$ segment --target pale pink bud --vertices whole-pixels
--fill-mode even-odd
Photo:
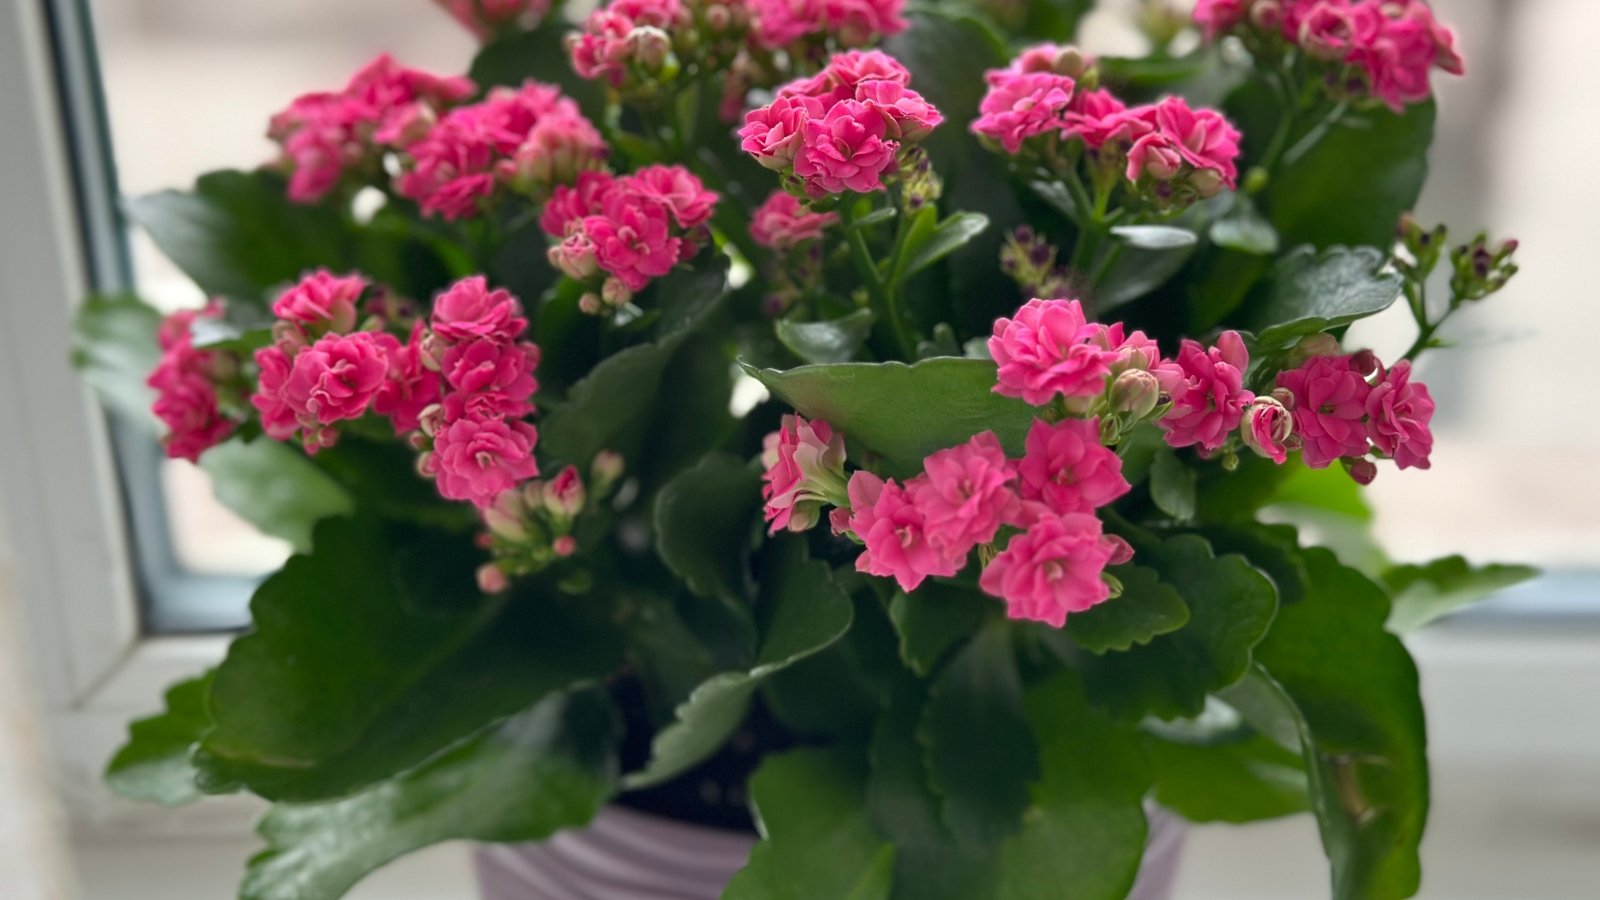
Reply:
[[[614,308],[620,308],[630,303],[633,297],[633,292],[619,279],[615,277],[608,277],[601,286],[601,300],[604,305]]]
[[[1159,382],[1155,375],[1149,371],[1138,369],[1130,369],[1117,376],[1112,385],[1111,392],[1112,407],[1115,411],[1129,414],[1136,419],[1142,419],[1153,411],[1159,401],[1161,390]]]
[[[418,344],[419,359],[423,366],[434,373],[442,370],[442,360],[445,352],[448,348],[447,343],[432,330],[428,330],[422,334]]]
[[[607,449],[598,452],[591,463],[590,474],[596,493],[605,493],[623,474],[625,465],[623,457],[615,451]]]
[[[427,451],[418,455],[415,466],[419,475],[425,478],[435,478],[437,473],[435,454],[431,451]]]
[[[663,69],[671,49],[671,42],[669,37],[662,29],[651,26],[643,26],[633,29],[628,36],[628,46],[632,56],[644,70],[653,74],[658,73]]]
[[[487,594],[497,594],[506,590],[509,586],[509,581],[504,572],[495,563],[487,563],[477,569],[476,576],[477,584],[480,590]]]
[[[552,543],[552,550],[557,557],[566,558],[571,556],[577,551],[577,543],[575,538],[570,535],[563,535],[554,539]]]
[[[1337,356],[1342,353],[1338,340],[1331,335],[1319,332],[1302,338],[1294,348],[1294,355],[1302,360],[1314,357],[1324,357]]]
[[[579,298],[578,305],[579,310],[584,313],[590,315],[599,315],[603,308],[600,295],[591,291],[585,293]]]
[[[520,491],[513,490],[502,493],[493,504],[482,511],[482,518],[486,527],[498,537],[514,542],[523,541],[527,536],[524,518],[525,510]]]
[[[420,429],[430,437],[437,435],[444,424],[444,409],[441,404],[435,403],[424,408],[418,415],[418,424]]]
[[[542,500],[543,508],[554,518],[561,521],[570,520],[583,510],[586,500],[586,491],[576,466],[568,465],[544,486]]]
[[[1118,535],[1109,534],[1102,536],[1102,542],[1111,548],[1111,555],[1108,561],[1107,565],[1122,565],[1132,561],[1134,557],[1134,549],[1128,541]]]

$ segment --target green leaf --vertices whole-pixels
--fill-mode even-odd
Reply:
[[[1120,254],[1096,286],[1093,301],[1096,310],[1101,313],[1138,299],[1160,287],[1178,273],[1195,253],[1196,246],[1192,243],[1160,249],[1149,249],[1130,247]]]
[[[1360,486],[1338,467],[1314,469],[1301,465],[1289,467],[1286,478],[1278,482],[1269,498],[1272,505],[1288,505],[1320,510],[1361,522],[1370,522],[1373,518],[1373,512]]]
[[[781,318],[774,323],[774,330],[780,342],[807,363],[816,364],[844,363],[853,359],[870,334],[874,319],[872,309],[862,308],[836,319],[812,322],[797,322]]]
[[[211,683],[211,673],[174,684],[166,691],[164,713],[133,721],[129,727],[129,739],[117,752],[108,765],[104,778],[112,791],[128,799],[174,808],[200,799],[205,795],[196,784],[196,771],[191,759],[193,748],[212,723],[206,708],[206,699]]]
[[[196,318],[189,328],[193,345],[198,348],[228,351],[242,355],[248,355],[272,342],[271,328],[276,320],[267,309],[254,304],[233,303],[224,305],[221,318],[205,317]]]
[[[609,674],[621,657],[615,634],[595,600],[543,593],[536,583],[519,584],[506,594],[484,599],[476,591],[472,571],[481,558],[467,535],[455,536],[369,519],[339,519],[325,521],[315,530],[312,554],[296,556],[258,588],[251,604],[254,632],[235,640],[215,674],[209,700],[216,725],[204,738],[197,759],[209,784],[237,781],[270,800],[312,801],[341,796],[404,771],[495,720],[527,707],[554,691]]]
[[[645,768],[626,777],[623,784],[630,789],[651,786],[671,779],[711,755],[743,721],[753,694],[764,679],[832,645],[849,630],[853,616],[850,598],[837,586],[827,565],[807,557],[803,539],[791,538],[773,542],[758,608],[767,624],[755,665],[747,671],[723,672],[700,685],[676,711],[676,720],[657,734],[652,745],[652,758]]]
[[[1314,807],[1332,868],[1333,900],[1398,900],[1414,895],[1421,881],[1418,849],[1426,819],[1429,794],[1425,727],[1416,669],[1402,642],[1384,629],[1390,610],[1385,592],[1360,573],[1339,563],[1330,551],[1313,547],[1304,552],[1312,590],[1303,602],[1284,607],[1268,636],[1257,649],[1257,659],[1269,678],[1246,688],[1257,691],[1274,679],[1291,703],[1278,703],[1279,720],[1295,726],[1278,728],[1278,732],[1299,731],[1312,777]],[[1296,708],[1304,727],[1292,721]],[[1232,696],[1223,698],[1246,711]]]
[[[365,875],[399,856],[449,839],[508,842],[543,840],[562,828],[585,825],[610,797],[616,772],[616,746],[621,736],[621,722],[607,695],[599,688],[585,688],[552,696],[412,770],[345,799],[313,805],[278,804],[257,825],[270,848],[251,860],[240,893],[242,900],[332,900],[343,895]]]
[[[1391,567],[1381,576],[1393,599],[1387,626],[1391,632],[1404,633],[1413,630],[1479,601],[1499,591],[1537,576],[1539,570],[1525,565],[1491,564],[1475,568],[1462,556],[1455,555],[1434,560],[1426,565],[1402,565]]]
[[[909,260],[903,264],[900,279],[907,278],[925,269],[964,246],[988,227],[989,219],[981,213],[969,212],[956,212],[941,221],[926,238],[913,244],[909,238],[902,252]]]
[[[934,789],[942,798],[942,820],[962,844],[975,848],[996,844],[1019,829],[1029,802],[1028,785],[1038,774],[1038,748],[1024,712],[1022,687],[1008,627],[1000,620],[981,629],[951,660],[933,682],[917,736],[925,750]]]
[[[911,594],[897,592],[890,604],[889,615],[898,634],[899,654],[906,666],[924,678],[929,676],[952,647],[975,632],[984,619],[996,609],[994,601],[967,588],[930,581]]]
[[[1109,650],[1126,651],[1136,644],[1148,644],[1154,637],[1180,629],[1189,621],[1189,609],[1176,589],[1160,580],[1158,573],[1145,566],[1128,565],[1116,567],[1111,573],[1122,583],[1122,595],[1084,611],[1070,615],[1065,628],[1067,635],[1091,652],[1102,654]]]
[[[1289,347],[1304,336],[1335,328],[1386,310],[1401,294],[1402,278],[1397,272],[1381,271],[1387,260],[1381,251],[1368,247],[1349,248],[1337,247],[1318,252],[1308,247],[1298,247],[1280,260],[1264,289],[1250,302],[1245,314],[1247,324],[1255,333],[1258,346],[1269,351]]]
[[[887,702],[891,683],[903,668],[896,651],[896,637],[882,601],[869,590],[852,594],[853,618],[849,631],[832,645],[770,676],[761,684],[761,701],[776,721],[802,742],[824,741],[856,743],[867,739]],[[834,578],[839,582],[841,574],[836,568]]]
[[[1280,238],[1275,228],[1260,212],[1246,195],[1237,194],[1232,207],[1227,213],[1213,221],[1208,232],[1209,239],[1218,246],[1260,256],[1275,254],[1280,247]]]
[[[1159,509],[1180,522],[1192,519],[1196,512],[1196,474],[1169,447],[1161,447],[1154,454],[1150,471],[1150,488],[1151,498]]]
[[[1025,402],[994,394],[995,364],[989,361],[955,358],[935,358],[908,365],[899,362],[810,365],[783,371],[746,367],[746,371],[807,418],[823,419],[858,445],[882,457],[898,473],[918,471],[928,453],[963,442],[980,431],[993,430],[1012,455],[1019,455],[1034,412]]]
[[[1197,535],[1178,535],[1156,545],[1135,540],[1138,563],[1158,570],[1162,581],[1176,589],[1190,610],[1186,626],[1126,651],[1086,659],[1084,669],[1090,696],[1120,716],[1151,714],[1167,719],[1196,717],[1204,710],[1206,695],[1231,685],[1246,673],[1252,650],[1271,624],[1278,601],[1271,581],[1238,555],[1214,556],[1210,545]]]
[[[1155,776],[1155,801],[1193,822],[1222,822],[1240,824],[1296,814],[1310,810],[1307,780],[1301,755],[1260,734],[1249,734],[1240,739],[1195,745],[1147,737],[1144,747]]]
[[[1187,229],[1162,225],[1131,225],[1112,227],[1111,234],[1130,247],[1149,250],[1169,250],[1192,246],[1198,242],[1198,237],[1194,232]]]
[[[210,449],[201,457],[200,466],[210,477],[217,500],[262,532],[289,542],[298,553],[310,550],[314,525],[325,519],[354,512],[355,503],[352,495],[296,447],[268,439],[249,441],[231,440]]]
[[[586,464],[600,449],[614,449],[630,460],[639,455],[630,451],[642,446],[662,387],[663,374],[690,333],[715,310],[726,293],[728,258],[719,254],[708,260],[702,258],[693,271],[678,270],[660,281],[654,289],[656,306],[661,312],[654,341],[629,347],[604,359],[572,388],[565,400],[548,411],[540,425],[542,451],[573,464]]]
[[[817,900],[830,897],[842,900],[889,900],[895,850],[873,831],[864,809],[865,766],[857,756],[841,750],[799,749],[768,757],[751,781],[752,797],[764,839],[751,853],[747,866],[735,875],[722,895],[723,900]]]
[[[689,589],[702,596],[718,598],[732,607],[743,608],[752,592],[748,563],[757,516],[761,505],[760,474],[755,468],[723,453],[708,455],[695,466],[685,470],[660,490],[654,512],[657,552],[670,569],[684,580]]]
[[[1027,713],[1039,742],[1042,774],[1031,790],[1031,806],[1022,831],[1005,843],[997,900],[1122,900],[1132,888],[1143,854],[1148,830],[1141,802],[1151,782],[1135,731],[1112,722],[1089,708],[1077,678],[1065,671],[1028,692]]]
[[[161,321],[161,315],[136,297],[128,295],[90,297],[79,307],[74,322],[72,340],[72,359],[75,366],[108,407],[134,421],[155,424],[150,410],[155,393],[144,383],[161,358],[156,335]]]

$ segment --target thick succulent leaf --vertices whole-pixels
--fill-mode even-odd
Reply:
[[[1538,576],[1539,570],[1525,565],[1489,564],[1475,568],[1462,556],[1454,555],[1435,560],[1425,565],[1399,565],[1386,570],[1381,578],[1394,599],[1387,627],[1398,634],[1408,632],[1484,599],[1499,591]]]
[[[901,251],[906,260],[898,274],[899,279],[909,278],[960,249],[988,228],[989,220],[984,214],[972,212],[956,212],[941,221],[921,240],[914,243],[910,239]]]
[[[942,820],[961,843],[974,849],[996,844],[1021,828],[1023,815],[1029,804],[1029,784],[1038,774],[1038,748],[1023,707],[1023,691],[1008,625],[996,620],[979,631],[948,663],[933,682],[916,736],[926,752],[932,784],[942,800]]]
[[[1384,629],[1390,610],[1384,591],[1356,570],[1341,565],[1330,551],[1315,547],[1304,552],[1312,590],[1303,601],[1284,607],[1268,636],[1256,650],[1263,675],[1244,686],[1244,696],[1224,696],[1261,728],[1262,708],[1275,709],[1279,725],[1262,728],[1276,737],[1298,732],[1311,774],[1314,808],[1331,865],[1334,900],[1401,900],[1416,894],[1420,881],[1419,847],[1427,815],[1429,795],[1425,724],[1415,665],[1400,640]]]
[[[1207,694],[1229,686],[1243,676],[1251,660],[1251,650],[1267,631],[1278,604],[1272,581],[1238,555],[1215,556],[1210,545],[1198,535],[1178,535],[1161,543],[1135,542],[1138,564],[1156,569],[1162,581],[1176,589],[1189,609],[1188,624],[1125,652],[1114,652],[1086,660],[1084,669],[1090,696],[1122,717],[1152,714],[1165,719],[1194,717],[1203,711]]]
[[[1196,477],[1194,470],[1180,460],[1170,447],[1160,447],[1154,454],[1150,471],[1150,489],[1151,497],[1158,509],[1180,522],[1194,518],[1197,506]]]
[[[1320,251],[1302,245],[1280,260],[1262,292],[1252,300],[1245,314],[1247,324],[1255,333],[1257,346],[1269,351],[1286,348],[1305,336],[1338,327],[1385,310],[1400,296],[1403,281],[1398,273],[1382,270],[1386,261],[1384,253],[1372,247],[1335,247]]]
[[[210,449],[201,457],[200,466],[211,477],[214,493],[220,502],[263,533],[287,541],[297,552],[309,552],[314,526],[324,519],[353,512],[354,500],[349,492],[295,446],[263,438],[248,442],[233,439]]]
[[[366,518],[323,521],[315,530],[312,553],[296,556],[260,586],[250,604],[255,630],[235,641],[214,676],[209,703],[215,726],[204,738],[196,758],[208,786],[236,781],[270,800],[313,801],[342,796],[405,771],[499,718],[526,708],[552,692],[611,673],[620,658],[617,636],[594,597],[569,598],[531,583],[494,598],[479,596],[472,573],[481,556],[468,539]]]
[[[824,897],[845,900],[889,900],[895,850],[874,831],[864,808],[866,766],[858,754],[838,749],[799,749],[768,757],[751,781],[752,798],[764,839],[752,852],[747,866],[735,875],[722,895],[723,900],[817,900]]]
[[[980,431],[993,430],[1011,453],[1019,456],[1026,433],[1035,411],[1022,401],[994,394],[995,364],[989,361],[944,357],[924,360],[913,365],[894,362],[803,366],[785,371],[745,368],[778,397],[808,418],[825,420],[857,445],[880,457],[896,472],[918,471],[928,453],[961,443]]]
[[[663,375],[691,332],[717,308],[726,292],[728,259],[718,254],[710,259],[703,258],[694,271],[676,271],[654,286],[656,308],[660,310],[654,341],[629,347],[604,359],[571,388],[565,400],[550,408],[540,423],[541,450],[567,462],[584,465],[603,449],[614,449],[630,459],[646,437],[663,385]]]
[[[72,358],[74,364],[108,407],[134,421],[155,424],[150,411],[155,394],[144,382],[161,358],[156,336],[161,318],[159,313],[135,296],[90,296],[78,310],[74,322],[72,340]]]
[[[457,839],[506,842],[543,840],[562,828],[580,826],[589,821],[611,795],[617,767],[616,745],[621,735],[620,719],[604,691],[593,687],[557,693],[412,770],[344,799],[316,805],[277,804],[257,824],[270,849],[252,858],[239,894],[243,900],[335,900],[371,871],[400,856],[435,843]]]
[[[204,794],[196,784],[196,771],[191,759],[194,747],[212,723],[205,704],[212,676],[208,673],[173,685],[165,694],[165,710],[160,714],[133,721],[129,727],[129,738],[110,761],[105,774],[107,785],[116,793],[129,799],[172,807],[183,805],[202,798]]]
[[[912,594],[898,592],[889,606],[889,615],[897,631],[900,656],[905,665],[923,677],[928,677],[952,647],[974,633],[986,617],[998,608],[995,601],[971,589],[952,584],[928,582]]]
[[[1131,248],[1150,250],[1168,250],[1194,246],[1198,241],[1198,236],[1192,230],[1166,225],[1132,225],[1112,227],[1110,234]]]
[[[1142,802],[1151,780],[1135,732],[1090,709],[1080,684],[1072,674],[1064,672],[1028,691],[1027,714],[1039,744],[1042,777],[1031,788],[1031,805],[1022,830],[1005,843],[996,900],[1120,900],[1127,895],[1137,875],[1148,832]]]
[[[1211,222],[1208,233],[1210,240],[1217,246],[1259,256],[1277,253],[1280,245],[1280,238],[1275,228],[1259,211],[1249,197],[1243,194],[1236,194],[1232,205],[1226,213]]]
[[[1077,643],[1095,653],[1102,654],[1110,650],[1125,651],[1137,644],[1146,644],[1156,637],[1179,629],[1189,622],[1189,610],[1176,588],[1161,581],[1158,572],[1145,566],[1124,565],[1110,571],[1122,583],[1122,593],[1114,599],[1068,617],[1065,632]]]
[[[870,334],[874,319],[872,309],[862,308],[836,319],[811,322],[796,322],[781,318],[774,323],[775,334],[781,343],[805,362],[812,364],[844,363],[853,359]]]
[[[624,778],[627,788],[645,787],[666,781],[711,755],[742,722],[755,692],[764,679],[829,647],[849,630],[853,613],[851,601],[835,582],[826,563],[809,559],[802,539],[793,537],[773,542],[764,560],[761,594],[756,609],[766,623],[755,665],[747,671],[724,672],[701,684],[677,710],[676,720],[658,733],[652,744],[652,758],[645,768]]]
[[[1276,818],[1308,811],[1310,807],[1304,761],[1298,750],[1291,750],[1260,734],[1249,734],[1234,740],[1196,744],[1146,738],[1145,750],[1154,774],[1156,802],[1193,822],[1242,823]]]
[[[696,595],[719,599],[734,609],[745,609],[754,587],[747,567],[754,541],[757,518],[761,507],[760,474],[756,469],[727,454],[709,454],[696,465],[681,472],[658,493],[654,513],[657,553]]]

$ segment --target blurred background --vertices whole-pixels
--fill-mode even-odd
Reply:
[[[1522,272],[1502,296],[1458,315],[1448,336],[1472,352],[1435,352],[1420,367],[1439,404],[1434,468],[1428,473],[1386,470],[1369,490],[1382,543],[1398,561],[1420,561],[1459,551],[1474,561],[1531,562],[1549,574],[1414,639],[1430,710],[1435,805],[1425,855],[1424,897],[1433,900],[1575,900],[1600,896],[1600,509],[1600,419],[1574,404],[1600,330],[1600,306],[1591,289],[1600,230],[1583,185],[1563,165],[1600,140],[1600,119],[1584,114],[1600,93],[1600,72],[1592,62],[1600,30],[1600,5],[1590,0],[1433,0],[1440,18],[1455,28],[1469,64],[1467,79],[1437,78],[1441,115],[1429,187],[1417,214],[1424,223],[1447,222],[1459,241],[1483,226],[1519,239]],[[94,0],[83,7],[95,43],[83,45],[103,84],[109,158],[123,196],[185,185],[209,169],[252,166],[269,158],[264,123],[296,94],[339,84],[371,56],[387,50],[405,64],[449,73],[466,69],[474,41],[426,0]],[[0,493],[0,670],[0,737],[0,893],[0,897],[177,898],[231,896],[240,863],[253,849],[246,809],[173,817],[121,808],[94,785],[94,770],[120,732],[120,718],[154,706],[159,681],[142,692],[133,686],[33,702],[22,651],[44,652],[20,625],[43,598],[7,590],[6,536],[29,525]],[[143,621],[173,635],[240,622],[250,581],[282,560],[285,548],[237,521],[213,501],[202,471],[121,448],[127,501],[144,509],[134,554],[151,601]],[[1322,897],[1325,866],[1310,817],[1238,829],[1195,829],[1178,895],[1186,900]],[[471,894],[466,849],[446,846],[398,863],[354,892],[357,898],[465,897]],[[138,234],[127,245],[137,292],[167,308],[199,303],[197,291]],[[1126,27],[1136,0],[1104,0],[1083,33],[1091,53],[1139,52],[1139,38]],[[1398,307],[1351,335],[1388,358],[1411,342],[1411,319]],[[157,635],[158,646],[197,667],[216,639]],[[22,322],[22,298],[0,293],[0,324]],[[0,143],[33,139],[7,117]],[[48,20],[61,29],[72,0],[59,0]],[[69,304],[71,296],[32,297],[26,304]],[[177,599],[163,609],[163,578]],[[70,128],[65,150],[84,137]]]

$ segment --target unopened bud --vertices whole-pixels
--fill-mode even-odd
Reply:
[[[502,492],[491,506],[482,510],[481,517],[486,527],[497,536],[508,541],[520,542],[526,539],[527,531],[524,518],[525,508],[522,503],[521,492],[513,489]]]
[[[494,563],[486,563],[478,568],[476,575],[477,584],[480,590],[487,594],[498,594],[504,592],[509,586],[509,580],[503,571]]]
[[[1278,31],[1282,20],[1282,10],[1280,4],[1274,0],[1258,0],[1250,8],[1249,14],[1251,25],[1258,30],[1270,32]]]
[[[435,403],[424,408],[418,415],[419,428],[430,437],[436,437],[442,428],[444,420],[444,411],[441,404]]]
[[[431,479],[435,477],[437,473],[434,451],[427,451],[418,455],[415,466],[418,473],[422,477]]]
[[[1342,351],[1338,340],[1331,335],[1323,332],[1319,332],[1303,338],[1296,344],[1291,355],[1292,360],[1298,363],[1316,357],[1330,357],[1340,355]]]
[[[586,502],[586,492],[581,478],[575,466],[568,465],[544,486],[542,504],[547,513],[559,521],[569,521],[580,513]]]
[[[1343,457],[1341,461],[1346,471],[1355,482],[1363,486],[1371,484],[1377,473],[1376,465],[1369,459],[1365,457]]]
[[[562,535],[554,539],[551,548],[555,555],[562,558],[566,558],[572,556],[577,550],[577,541],[572,535]]]
[[[424,332],[418,344],[419,352],[419,360],[424,367],[433,372],[441,371],[443,358],[446,348],[445,342],[431,329]]]
[[[1274,391],[1274,395],[1257,397],[1247,408],[1240,422],[1240,432],[1243,443],[1255,453],[1281,464],[1286,460],[1287,443],[1293,432],[1293,417],[1286,405],[1278,399]]]
[[[621,477],[624,471],[624,459],[619,453],[605,448],[596,454],[590,466],[590,476],[596,494],[607,494]]]
[[[584,293],[579,299],[578,304],[579,311],[589,315],[599,315],[603,309],[600,295],[592,291]]]
[[[1107,534],[1102,537],[1102,543],[1109,546],[1111,555],[1108,561],[1108,565],[1121,565],[1131,562],[1134,557],[1134,550],[1132,546],[1126,539],[1114,534]]]
[[[613,276],[606,279],[602,285],[600,297],[603,305],[613,308],[620,308],[630,303],[633,297],[633,292],[619,279]]]
[[[1055,74],[1061,75],[1071,78],[1076,82],[1081,83],[1085,72],[1091,64],[1091,60],[1076,47],[1070,45],[1061,49],[1056,57],[1052,68]]]
[[[1110,393],[1111,405],[1115,411],[1127,414],[1136,420],[1149,416],[1159,403],[1161,391],[1159,382],[1155,375],[1148,371],[1140,369],[1130,369],[1117,376],[1112,385]]]
[[[1368,377],[1375,373],[1380,372],[1382,368],[1381,362],[1373,351],[1369,349],[1364,349],[1350,356],[1351,369],[1364,377]]]
[[[628,34],[628,46],[631,56],[641,69],[650,74],[659,74],[664,70],[671,51],[671,39],[664,30],[653,26],[640,26],[635,28]]]

